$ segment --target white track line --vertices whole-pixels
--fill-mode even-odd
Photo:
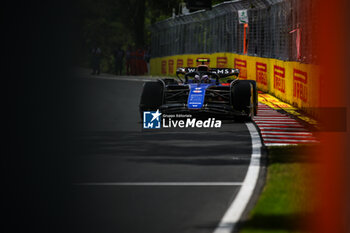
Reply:
[[[288,118],[284,116],[281,117],[281,116],[258,116],[253,119],[264,120],[287,120]],[[259,113],[257,114],[259,115]]]
[[[271,142],[284,143],[315,143],[318,142],[314,139],[276,139],[268,138],[264,138],[264,142],[273,143]]]
[[[258,116],[260,117],[261,116],[272,116],[285,117],[285,115],[284,114],[276,113],[271,113],[270,111],[268,112],[258,112]]]
[[[271,124],[269,125],[274,124],[276,124],[276,121],[259,121],[261,120],[256,121],[254,120],[256,124]],[[284,121],[280,120],[280,122],[279,120],[280,124],[286,124],[290,125],[297,124],[299,123],[292,121]],[[300,123],[299,125],[301,125]]]
[[[73,185],[88,186],[241,186],[243,182],[87,182],[83,183],[76,183]]]
[[[275,122],[286,123],[300,123],[296,121],[295,120],[281,119],[280,118],[276,119],[270,119],[272,118],[264,119],[260,119],[262,118],[256,119],[254,117],[254,121],[258,123],[266,123],[264,122],[268,123],[270,122],[277,123]]]
[[[265,143],[265,146],[286,146],[297,145],[299,144],[287,143]]]
[[[233,201],[229,207],[218,225],[214,231],[214,233],[231,233],[234,229],[237,223],[240,219],[242,214],[246,207],[252,195],[258,179],[260,169],[261,147],[262,145],[260,137],[253,123],[246,123],[252,139],[252,153],[249,167],[246,175],[242,185],[236,197]]]
[[[265,135],[272,135],[276,134],[277,136],[277,134],[286,135],[303,135],[307,136],[308,135],[312,136],[312,133],[308,132],[286,132],[270,131],[264,131],[260,133],[264,136]]]
[[[264,140],[265,139],[270,138],[285,138],[283,137],[292,139],[294,138],[299,139],[307,138],[305,139],[315,139],[315,137],[308,135],[285,135],[281,134],[283,135],[263,135]]]
[[[125,77],[119,77],[115,76],[117,77],[106,76],[102,75],[103,76],[94,76],[90,77],[90,76],[87,78],[92,79],[101,79],[112,80],[129,81],[143,82],[150,81],[156,81],[157,79],[138,78],[134,78],[130,77],[131,78]]]
[[[284,128],[276,127],[270,126],[272,127],[259,127],[261,131],[272,130],[281,130],[281,131],[283,130],[285,132],[296,132],[294,131],[301,132],[307,132],[307,130],[303,128]]]
[[[259,127],[264,127],[273,126],[273,127],[282,126],[280,127],[286,126],[290,127],[303,128],[303,126],[297,123],[257,123]]]

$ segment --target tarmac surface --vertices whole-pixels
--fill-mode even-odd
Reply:
[[[76,108],[71,114],[76,117],[78,132],[75,139],[76,153],[70,160],[72,179],[70,198],[72,203],[70,217],[73,221],[71,231],[82,232],[114,232],[127,233],[150,232],[154,233],[213,232],[239,191],[247,173],[252,153],[251,137],[246,124],[226,120],[220,129],[203,129],[143,130],[138,110],[138,105],[143,83],[136,79],[125,77],[116,79],[111,76],[93,76],[86,74],[78,80],[80,92],[75,102]],[[147,80],[148,76],[141,79]]]

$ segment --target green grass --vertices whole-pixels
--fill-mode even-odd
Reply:
[[[242,223],[241,233],[265,233],[306,232],[305,223],[312,212],[314,204],[312,198],[308,198],[313,186],[312,175],[316,165],[315,161],[312,160],[310,154],[312,147],[288,146],[290,147],[272,147],[268,148],[268,168],[266,184],[256,205],[250,214],[248,220]]]

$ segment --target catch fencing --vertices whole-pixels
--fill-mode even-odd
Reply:
[[[273,58],[288,61],[296,61],[315,64],[318,62],[315,53],[317,45],[311,36],[316,34],[317,28],[317,19],[314,13],[317,2],[316,0],[239,0],[219,4],[213,7],[212,10],[204,10],[185,15],[176,16],[152,25],[151,30],[151,42],[152,58],[183,54],[199,54],[204,53],[208,54],[220,52],[228,52],[238,54],[243,54],[244,25],[239,23],[238,18],[238,10],[247,9],[249,22],[246,44],[247,42],[247,55],[268,58]]]

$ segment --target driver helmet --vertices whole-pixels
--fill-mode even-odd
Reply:
[[[203,75],[202,78],[203,82],[207,82],[206,83],[210,82],[210,79],[208,75]]]
[[[200,76],[196,74],[194,77],[194,81],[197,82],[201,81],[200,80]]]

